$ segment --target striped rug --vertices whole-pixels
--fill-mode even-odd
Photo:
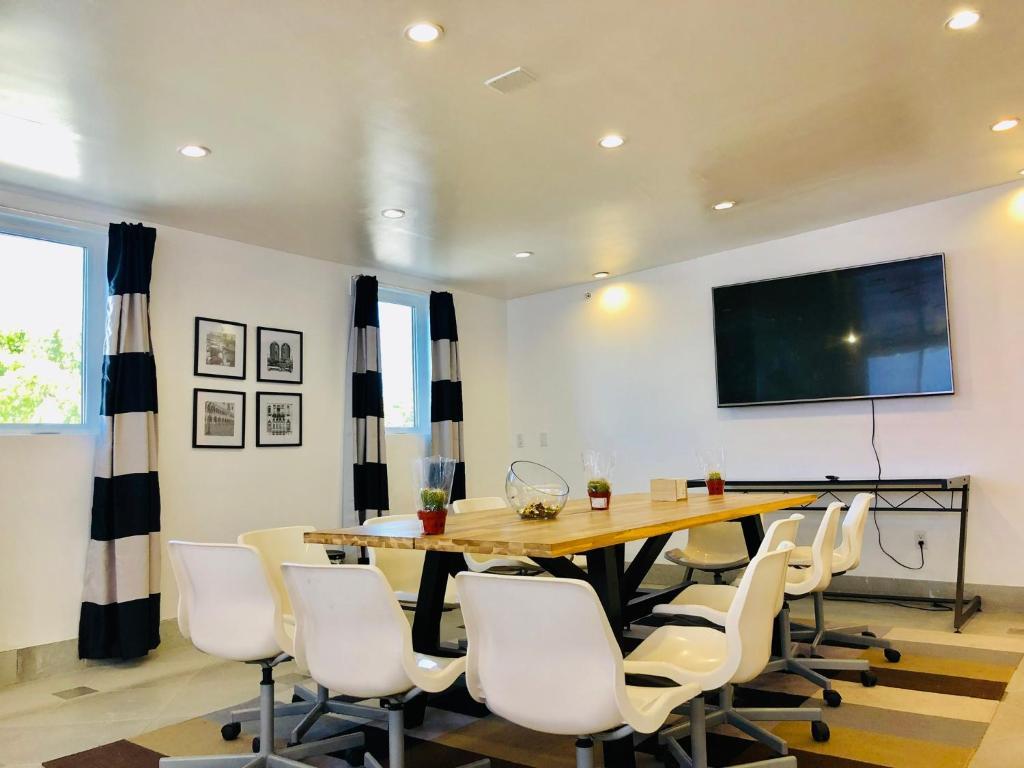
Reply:
[[[1010,680],[1022,660],[1019,643],[1002,642],[1002,638],[963,635],[919,630],[875,628],[877,634],[889,637],[904,654],[898,664],[887,663],[880,652],[830,648],[821,651],[827,656],[868,658],[880,682],[873,688],[862,687],[857,676],[837,673],[834,684],[844,698],[840,708],[823,708],[832,733],[829,743],[814,743],[806,723],[781,723],[771,729],[786,739],[801,768],[966,768],[983,737]],[[431,697],[423,726],[408,732],[408,768],[452,768],[486,755],[495,768],[571,768],[574,764],[573,740],[526,731],[502,720],[471,700],[461,688]],[[160,756],[246,752],[252,733],[232,742],[221,741],[220,726],[226,719],[226,712],[218,712],[46,763],[47,768],[156,768]],[[736,690],[740,706],[823,706],[820,690],[794,675],[770,674]],[[712,765],[728,766],[771,757],[771,753],[730,727],[722,727],[708,735]],[[386,734],[379,725],[365,722],[359,726],[366,733],[369,750],[381,758],[386,757]],[[638,766],[657,766],[656,740],[649,739],[639,745]],[[315,761],[326,768],[344,768],[344,759],[330,757]],[[295,719],[280,721],[279,735],[284,737]],[[322,721],[319,735],[327,735],[331,726]]]

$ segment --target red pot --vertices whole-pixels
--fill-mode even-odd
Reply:
[[[594,492],[588,491],[588,495],[590,499],[591,510],[607,511],[610,507],[611,492]]]
[[[708,495],[723,495],[725,483],[724,479],[712,479],[706,479],[706,483],[708,491]]]
[[[441,510],[418,510],[417,515],[422,524],[424,534],[429,535],[443,534],[445,529],[447,510],[443,509]]]

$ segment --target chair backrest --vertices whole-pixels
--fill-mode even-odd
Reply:
[[[833,553],[842,503],[837,501],[830,504],[823,515],[811,546],[811,565],[800,572],[800,579],[796,588],[787,587],[787,593],[801,595],[825,590],[831,582]]]
[[[688,537],[686,547],[684,551],[694,549],[706,554],[710,563],[721,563],[725,564],[745,560],[748,554],[742,526],[736,522],[721,522],[692,527],[687,530]]]
[[[411,630],[384,574],[375,566],[355,565],[315,565],[285,564],[282,569],[285,583],[295,611],[296,625],[295,641],[314,680],[336,693],[363,698],[380,697],[403,693],[414,687],[404,667],[405,656],[412,657]]]
[[[834,575],[856,568],[859,564],[862,552],[865,529],[874,495],[870,493],[860,493],[855,496],[846,514],[843,519],[841,540],[834,553],[832,568]]]
[[[288,526],[284,527],[257,530],[243,533],[238,536],[238,543],[256,548],[263,559],[270,581],[278,593],[283,613],[289,615],[293,613],[290,601],[284,583],[280,565],[286,562],[307,564],[328,565],[330,562],[323,545],[306,544],[303,538],[304,534],[316,529],[312,526]]]
[[[468,638],[467,683],[472,696],[498,715],[521,726],[545,733],[568,735],[596,733],[623,724],[621,702],[626,699],[622,656],[595,591],[587,582],[570,579],[543,579],[464,572],[458,575],[457,580]]]
[[[452,502],[452,509],[453,513],[458,514],[473,512],[507,509],[508,505],[505,499],[500,497],[479,497],[459,500]]]
[[[218,657],[239,661],[256,661],[275,657],[282,652],[277,635],[281,619],[281,611],[276,592],[269,582],[259,552],[254,548],[236,544],[208,544],[172,541],[168,545],[179,589],[184,596],[178,607],[184,613],[188,636],[199,650]]]
[[[786,575],[790,554],[795,545],[791,541],[782,541],[774,550],[757,554],[746,569],[727,615],[725,627],[728,652],[728,663],[723,665],[721,680],[701,683],[707,691],[716,681],[720,685],[730,681],[740,683],[749,681],[761,674],[770,659],[775,618],[783,603]]]
[[[178,588],[177,619],[180,634],[187,640],[191,639],[189,623],[189,608],[187,602],[190,596],[190,589],[186,580],[186,573],[182,564],[178,548],[168,546],[168,558],[170,562],[175,582]]]
[[[800,523],[804,518],[803,514],[795,513],[786,518],[779,519],[773,522],[766,531],[757,554],[763,554],[777,550],[780,544],[787,541],[795,545],[798,528]]]

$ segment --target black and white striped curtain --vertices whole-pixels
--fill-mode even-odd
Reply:
[[[388,481],[386,461],[385,429],[379,339],[378,281],[374,276],[359,276],[355,281],[355,298],[353,312],[353,324],[349,346],[350,366],[352,373],[352,410],[354,449],[353,476],[353,502],[360,523],[364,523],[368,515],[375,516],[388,509]]]
[[[451,496],[452,501],[466,498],[465,481],[465,467],[463,451],[463,407],[456,317],[452,294],[447,292],[431,292],[429,304],[432,366],[431,373],[431,424],[432,450],[434,454],[456,459],[456,467]]]
[[[157,466],[157,403],[156,372],[150,337],[149,295],[156,231],[141,224],[110,224],[107,263],[108,286],[106,335],[101,394],[101,431],[96,454],[90,542],[88,546],[79,631],[79,657],[90,659],[141,657],[160,643],[160,499]]]

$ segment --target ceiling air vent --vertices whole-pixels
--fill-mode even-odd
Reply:
[[[503,94],[507,94],[522,89],[536,81],[536,77],[523,67],[517,67],[486,80],[485,85]]]

